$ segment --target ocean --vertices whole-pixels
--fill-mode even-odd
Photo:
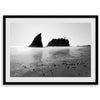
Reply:
[[[11,47],[10,50],[10,76],[13,77],[90,77],[91,75],[91,47],[89,46],[79,46],[75,47],[49,47],[39,48],[33,47],[35,48],[29,47]]]

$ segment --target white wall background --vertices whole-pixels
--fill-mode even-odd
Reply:
[[[2,61],[2,44],[3,46],[2,39],[2,34],[3,36],[2,27],[2,16],[5,15],[15,15],[13,14],[18,15],[16,14],[23,15],[45,15],[54,14],[54,15],[58,14],[69,15],[82,15],[87,14],[87,15],[91,14],[89,15],[95,14],[100,15],[100,0],[0,0],[0,100],[91,100],[100,99],[100,85],[96,86],[75,86],[37,86],[3,86],[2,83]]]

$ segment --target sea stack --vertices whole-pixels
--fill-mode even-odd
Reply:
[[[34,38],[32,42],[29,46],[30,47],[43,47],[41,35],[41,33],[39,34]]]
[[[69,41],[70,40],[63,38],[59,38],[61,39],[53,39],[49,42],[47,46],[52,46],[50,47],[55,46],[70,46]]]

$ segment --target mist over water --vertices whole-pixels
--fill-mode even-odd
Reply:
[[[75,48],[65,47],[52,47],[38,48],[24,47],[12,47],[11,50],[11,61],[16,61],[16,60],[23,63],[28,64],[32,62],[44,61],[45,63],[45,60],[49,59],[54,60],[56,59],[54,58],[59,59],[66,59],[64,58],[68,59],[71,58],[71,53],[73,54],[74,52],[74,55],[79,56],[80,54],[79,50],[78,52],[76,47],[76,50]]]

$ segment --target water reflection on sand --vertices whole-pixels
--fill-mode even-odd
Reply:
[[[43,76],[48,77],[67,77],[73,77],[86,76],[86,77],[90,76],[90,47],[51,47],[39,48],[21,47],[13,47],[15,48],[11,48],[10,57],[10,73],[11,77],[39,77]],[[83,65],[84,66],[88,67],[86,68],[88,69],[84,69]]]
[[[64,59],[65,58],[69,58],[70,56],[70,52],[69,48],[61,47],[62,48],[58,47],[54,48],[55,47],[51,48],[53,47],[45,48],[35,48],[25,47],[22,47],[18,48],[11,48],[11,61],[18,60],[18,61],[26,64],[27,62],[28,64],[32,62],[37,62],[44,61],[48,59],[55,60],[56,58],[56,60],[60,58],[60,59],[63,58]]]

